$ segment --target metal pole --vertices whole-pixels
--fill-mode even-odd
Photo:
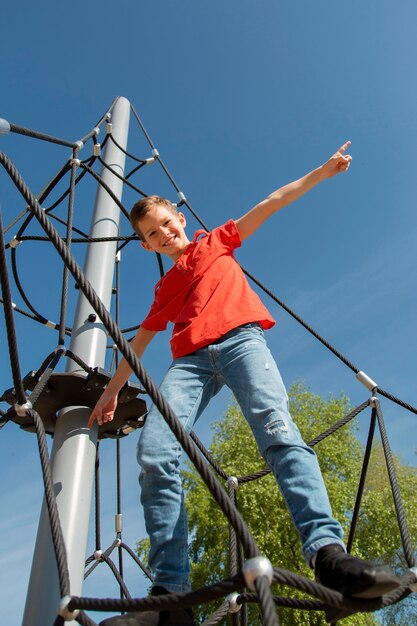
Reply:
[[[96,426],[90,431],[85,427],[91,410],[85,407],[71,406],[62,410],[57,420],[51,457],[53,478],[67,555],[70,580],[70,591],[72,595],[82,595],[82,590],[93,484],[97,430]],[[44,502],[39,525],[23,621],[23,626],[52,626],[57,616],[61,599],[55,555],[52,544],[48,514]],[[107,334],[100,320],[88,321],[89,315],[95,312],[80,291],[73,328],[70,349],[89,365],[104,367],[106,354]],[[117,242],[89,243],[84,266],[84,272],[106,307],[110,307]],[[99,185],[96,198],[90,233],[90,237],[118,237],[120,210],[104,189]],[[121,96],[116,102],[112,112],[112,134],[119,145],[126,150],[130,112],[130,102]],[[124,174],[125,154],[111,141],[107,141],[104,158],[105,162],[120,175]],[[117,197],[121,199],[123,182],[103,167],[101,176]],[[69,359],[66,372],[72,372],[78,367]],[[67,623],[75,624],[74,620]]]

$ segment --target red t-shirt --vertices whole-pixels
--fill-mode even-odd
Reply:
[[[171,341],[171,348],[174,359],[186,355],[208,345],[236,327],[246,323],[259,322],[264,329],[271,328],[276,323],[258,296],[251,288],[243,272],[233,256],[233,250],[241,245],[240,236],[234,220],[230,221],[208,233],[202,229],[196,232],[192,241],[175,264],[155,286],[155,299],[147,316],[141,325],[145,329],[155,331],[165,330],[168,322],[175,323]]]

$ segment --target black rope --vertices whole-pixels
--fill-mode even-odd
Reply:
[[[142,166],[146,164],[146,160],[142,159],[141,159],[130,153],[120,145],[114,137],[112,133],[109,133],[108,136],[113,143],[120,151],[133,160],[141,164]]]
[[[279,626],[279,621],[272,598],[272,596],[268,580],[265,576],[261,576],[255,580],[255,586],[259,599],[260,609],[264,624],[271,626]]]
[[[15,133],[38,139],[49,142],[72,148],[78,147],[77,142],[71,142],[48,135],[44,133],[25,128],[21,126],[14,124],[10,123],[10,130]]]
[[[0,282],[3,296],[7,337],[13,381],[16,392],[18,403],[22,405],[26,402],[26,397],[23,386],[20,370],[17,340],[15,330],[13,315],[13,307],[7,265],[3,233],[1,210],[0,212]]]
[[[350,554],[352,547],[359,515],[361,502],[365,484],[372,448],[376,423],[376,412],[375,407],[372,407],[371,419],[363,462],[354,508],[352,516],[347,544],[347,552]]]
[[[117,172],[110,166],[100,157],[99,156],[99,160],[103,167],[109,171],[117,178],[127,185],[128,186],[133,190],[142,196],[145,197],[148,195],[136,186],[134,185],[128,180]]]
[[[240,574],[234,577],[224,580],[203,588],[189,592],[177,593],[170,593],[165,595],[155,596],[149,596],[145,598],[135,599],[118,599],[102,598],[102,599],[72,596],[71,600],[68,605],[68,609],[72,611],[76,609],[126,612],[155,610],[155,611],[175,609],[190,607],[216,600],[234,591],[238,590],[244,586],[243,578]]]
[[[110,196],[125,216],[130,221],[130,217],[128,212],[122,203],[109,186],[105,182],[100,175],[99,175],[91,168],[85,164],[81,162],[80,166],[88,171],[97,181]],[[105,163],[101,159],[100,162]],[[113,174],[114,173],[112,169]]]
[[[65,548],[56,500],[54,486],[47,447],[45,430],[41,419],[35,410],[29,409],[26,413],[33,421],[35,426],[40,456],[45,493],[45,499],[50,520],[52,540],[57,563],[60,593],[62,598],[70,594],[70,586],[68,569]]]
[[[127,552],[136,563],[151,582],[153,582],[154,578],[151,572],[143,563],[129,546],[123,542],[121,542],[120,547]]]
[[[74,161],[77,157],[78,153],[78,148],[73,151],[73,159],[70,180],[70,188],[68,207],[68,213],[66,237],[65,241],[68,249],[72,249],[71,248],[74,202],[75,183],[77,167]],[[65,344],[65,327],[68,298],[68,292],[69,272],[67,267],[64,263],[62,286],[61,302],[60,311],[59,338],[58,342],[60,346]]]
[[[389,443],[387,435],[383,416],[378,398],[375,398],[375,405],[378,421],[385,457],[388,473],[392,491],[397,518],[399,526],[402,543],[406,560],[409,567],[415,567],[416,563],[414,552],[408,527],[402,497],[401,499],[400,489]]]
[[[0,162],[3,166],[35,214],[42,227],[50,237],[59,254],[68,265],[69,269],[80,288],[100,318],[134,372],[142,383],[145,389],[190,458],[214,497],[241,538],[249,558],[258,555],[258,550],[253,538],[248,531],[245,522],[239,513],[232,508],[226,494],[217,481],[215,477],[208,469],[182,426],[152,380],[112,319],[110,315],[85,277],[75,260],[66,248],[59,235],[40,207],[35,197],[31,193],[18,172],[6,155],[0,152]]]

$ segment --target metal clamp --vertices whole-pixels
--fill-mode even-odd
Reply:
[[[15,235],[12,240],[11,240],[9,244],[10,248],[16,248],[20,243],[21,245],[22,241],[17,239]]]
[[[11,129],[10,123],[6,120],[2,118],[0,118],[0,135],[5,135],[9,133]]]
[[[362,371],[359,371],[356,375],[357,380],[360,382],[367,388],[371,391],[376,388],[378,387],[377,383],[370,378],[367,374]]]
[[[69,611],[68,606],[71,600],[71,596],[65,596],[60,600],[58,614],[66,620],[64,621],[70,621],[76,618],[79,614],[79,610]]]
[[[33,407],[31,402],[27,400],[27,402],[21,405],[17,404],[14,404],[14,409],[16,413],[19,417],[25,417],[28,410],[31,410]]]
[[[232,487],[235,490],[237,490],[239,486],[238,478],[234,476],[229,476],[226,481],[227,485]]]
[[[237,603],[237,597],[238,599],[239,595],[237,592],[233,592],[226,597],[226,600],[229,604],[229,613],[236,613],[240,611],[242,607],[242,604]]]
[[[247,560],[243,565],[242,571],[247,587],[254,592],[255,588],[255,583],[258,578],[262,576],[266,576],[268,580],[269,584],[271,584],[273,580],[273,568],[271,562],[265,557],[259,556]]]

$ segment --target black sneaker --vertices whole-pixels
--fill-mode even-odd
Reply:
[[[129,613],[122,615],[112,617],[100,622],[99,626],[195,626],[193,612],[191,608],[183,609],[159,611],[148,611]],[[151,595],[163,595],[169,593],[164,587],[158,586],[154,586],[151,591]]]
[[[379,597],[397,588],[400,584],[398,577],[386,566],[376,565],[346,553],[341,545],[331,544],[320,549],[317,553],[314,567],[317,580],[326,587],[340,592],[346,596],[368,599]]]

